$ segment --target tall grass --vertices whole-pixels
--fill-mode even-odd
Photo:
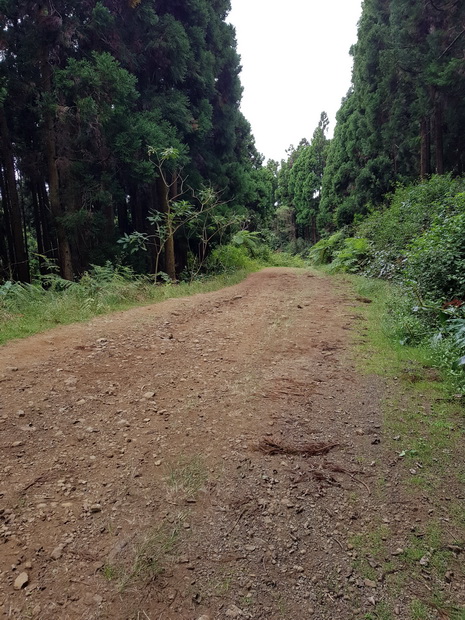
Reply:
[[[68,282],[56,277],[50,278],[45,287],[39,282],[33,284],[7,283],[0,287],[0,345],[12,339],[24,337],[61,325],[88,320],[95,316],[136,306],[159,302],[170,298],[181,297],[215,290],[238,283],[248,275],[249,271],[241,270],[231,273],[225,273],[199,282],[156,285],[150,277],[135,276],[130,271],[105,267],[86,275],[78,282]]]
[[[266,262],[249,259],[238,264],[231,261],[226,268],[218,269],[216,274],[211,276],[203,276],[190,282],[168,283],[163,285],[155,284],[153,278],[148,276],[136,276],[131,269],[124,267],[115,267],[110,264],[103,266],[95,266],[77,282],[70,282],[53,275],[32,284],[25,284],[8,282],[0,286],[0,345],[16,338],[22,338],[61,325],[88,320],[95,316],[170,299],[208,292],[236,284],[249,274],[266,266],[282,266],[301,267],[306,266],[301,259],[283,254],[272,254]]]
[[[449,395],[454,393],[465,394],[465,373],[464,366],[458,365],[456,361],[462,351],[456,340],[445,333],[443,338],[434,322],[434,317],[429,320],[417,312],[411,311],[415,301],[404,287],[385,281],[358,276],[347,276],[353,284],[360,295],[369,299],[373,302],[364,308],[369,320],[369,329],[367,333],[369,341],[376,351],[383,351],[382,355],[372,355],[365,365],[377,373],[395,375],[403,372],[407,369],[416,369],[416,381],[429,368],[434,368],[440,371],[441,381],[436,382],[436,387]]]

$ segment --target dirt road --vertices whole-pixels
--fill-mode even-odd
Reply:
[[[361,329],[353,294],[342,284],[303,270],[267,269],[228,289],[99,318],[87,324],[68,326],[0,348],[0,420],[2,456],[0,471],[0,609],[6,619],[168,619],[211,620],[232,618],[275,619],[363,619],[386,596],[388,577],[379,570],[373,580],[357,572],[358,553],[353,538],[381,524],[388,529],[387,545],[394,554],[403,544],[414,520],[428,514],[428,498],[398,507],[394,469],[383,462],[381,401],[386,388],[379,379],[356,373],[351,342]],[[405,619],[411,592],[399,590],[396,614]],[[393,492],[380,493],[376,481],[382,478]]]

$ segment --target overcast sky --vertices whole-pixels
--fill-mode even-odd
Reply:
[[[361,13],[361,0],[248,0],[232,0],[232,8],[228,20],[235,26],[242,67],[241,81],[244,88],[242,111],[251,124],[257,148],[267,158],[280,159],[286,157],[285,151],[291,143],[296,146],[303,137],[310,139],[323,110],[327,112],[331,121],[330,135],[334,129],[335,115],[350,85],[352,62],[349,52],[351,45],[356,42],[357,23]]]

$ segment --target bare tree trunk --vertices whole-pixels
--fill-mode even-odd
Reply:
[[[4,258],[4,264],[6,268],[5,275],[6,279],[14,279],[12,272],[12,266],[15,261],[13,247],[13,240],[11,230],[10,216],[8,204],[8,195],[3,166],[0,164],[0,190],[3,206],[3,222],[4,236],[6,240]]]
[[[44,179],[39,177],[37,180],[37,191],[40,217],[45,254],[50,259],[57,259],[57,250],[55,246],[55,239],[53,239],[51,233],[50,210],[49,201]]]
[[[439,99],[437,99],[435,105],[434,127],[435,147],[435,168],[437,174],[444,174],[443,131],[443,126],[442,103]]]
[[[317,229],[316,222],[316,216],[312,216],[311,233],[311,238],[312,244],[316,244],[318,239]]]
[[[50,207],[54,220],[56,230],[58,245],[58,255],[61,278],[68,280],[73,280],[74,273],[73,272],[71,250],[69,240],[67,236],[66,231],[60,219],[63,215],[60,198],[59,176],[56,161],[56,144],[54,120],[52,112],[47,108],[44,115],[44,134],[48,172],[49,194]],[[51,92],[51,69],[45,50],[42,60],[42,74],[43,90],[46,94]]]
[[[431,147],[429,125],[430,125],[428,117],[423,117],[421,121],[421,147],[420,170],[420,178],[425,179],[430,173]]]
[[[160,204],[163,214],[164,212],[167,231],[166,240],[164,246],[165,271],[171,280],[176,281],[174,238],[170,213],[169,189],[166,185],[161,175],[157,180]]]
[[[30,282],[30,278],[29,265],[25,237],[23,231],[23,222],[16,182],[15,169],[13,152],[8,127],[3,107],[0,107],[0,146],[4,169],[4,185],[5,183],[4,210],[9,210],[9,217],[12,241],[12,252],[14,260],[12,267],[12,274],[14,279],[24,282]]]

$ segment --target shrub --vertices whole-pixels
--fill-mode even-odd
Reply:
[[[435,175],[430,179],[421,183],[398,188],[391,198],[389,206],[383,210],[374,212],[363,222],[357,227],[357,234],[362,237],[366,237],[373,242],[374,250],[386,252],[386,262],[395,263],[396,259],[404,255],[409,244],[417,237],[429,229],[437,217],[444,217],[465,211],[465,179],[453,179],[448,175]]]
[[[331,271],[338,272],[345,272],[354,273],[359,272],[368,261],[372,250],[369,240],[365,238],[353,238],[351,237],[344,240],[343,248],[335,253],[335,257],[331,265]]]
[[[404,277],[412,282],[422,297],[438,300],[449,301],[454,298],[465,299],[465,212],[442,219],[438,218],[431,228],[410,244],[410,249],[407,255],[403,273]]]
[[[304,260],[301,256],[292,254],[287,252],[272,252],[266,262],[267,265],[277,267],[281,267],[302,268],[306,266],[306,264]]]
[[[309,260],[314,265],[322,265],[331,263],[331,262],[335,256],[336,252],[342,249],[346,235],[344,230],[340,230],[329,237],[321,239],[309,250]]]
[[[309,249],[309,243],[304,239],[298,236],[297,238],[284,245],[281,249],[284,253],[295,255],[299,255],[303,257],[306,255]]]
[[[219,246],[212,251],[206,262],[206,272],[213,273],[232,272],[238,270],[252,270],[259,267],[257,263],[250,258],[245,247],[238,247],[230,244]]]

